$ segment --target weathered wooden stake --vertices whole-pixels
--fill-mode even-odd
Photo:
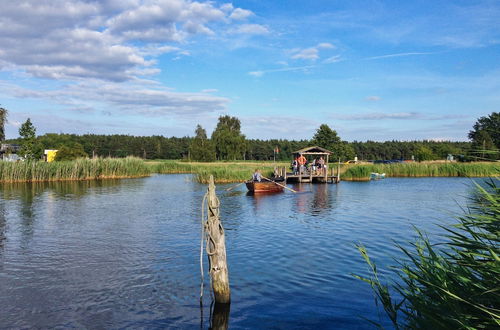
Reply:
[[[226,252],[224,230],[220,221],[219,214],[219,207],[220,203],[215,192],[215,186],[213,177],[211,174],[208,190],[208,217],[206,225],[206,234],[207,244],[206,248],[209,260],[209,273],[211,277],[212,287],[216,303],[226,304],[230,303],[230,293]]]

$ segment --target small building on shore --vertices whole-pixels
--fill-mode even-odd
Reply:
[[[44,160],[47,162],[52,162],[54,161],[57,154],[58,150],[52,149],[45,149],[44,152]]]
[[[1,159],[5,161],[18,161],[22,159],[17,155],[17,153],[20,149],[20,145],[18,144],[10,144],[2,143],[0,146],[0,151]]]

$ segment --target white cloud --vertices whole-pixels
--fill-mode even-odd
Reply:
[[[333,49],[336,47],[333,44],[329,43],[319,43],[316,47],[319,49]]]
[[[230,19],[237,20],[243,20],[253,15],[253,13],[252,11],[239,8],[236,8],[231,14],[229,17]]]
[[[336,63],[342,61],[342,59],[340,55],[336,55],[331,57],[330,57],[324,60],[323,63],[327,64]]]
[[[248,73],[250,75],[256,77],[261,77],[265,74],[264,73],[263,71],[252,71]]]
[[[334,116],[335,119],[340,120],[375,120],[390,119],[407,120],[424,119],[422,115],[418,113],[414,112],[401,112],[399,113],[370,113],[364,114],[342,115],[338,115]]]
[[[57,90],[45,90],[41,91],[25,88],[10,84],[2,84],[2,89],[5,94],[18,98],[29,99],[42,99],[55,104],[66,106],[66,108],[85,108],[92,110],[105,109],[115,115],[125,112],[134,115],[141,114],[154,116],[197,114],[225,111],[226,107],[229,102],[227,98],[210,95],[206,92],[194,93],[177,92],[167,88],[136,83],[104,83],[96,81],[88,81],[75,84],[71,84]]]
[[[378,56],[368,57],[365,59],[370,60],[383,59],[387,58],[400,57],[410,56],[427,55],[431,55],[436,53],[426,52],[406,52],[408,53],[403,53],[389,54]]]
[[[292,60],[293,59],[299,59],[315,61],[319,59],[320,57],[319,53],[321,48],[322,49],[333,49],[336,47],[330,43],[320,43],[316,45],[316,46],[308,48],[298,49],[300,48],[290,50]]]
[[[319,59],[319,50],[316,48],[306,48],[308,49],[303,49],[298,51],[290,57],[293,59],[300,59],[315,60]]]
[[[265,35],[270,33],[269,29],[266,27],[262,25],[258,24],[242,24],[229,31],[230,34],[237,34],[258,35]]]
[[[219,9],[212,1],[166,0],[135,0],[91,2],[84,0],[54,0],[50,1],[27,0],[23,1],[8,1],[2,4],[0,15],[0,62],[3,69],[23,70],[34,77],[63,80],[101,79],[114,82],[135,80],[141,76],[159,73],[152,58],[171,52],[181,55],[189,55],[188,51],[165,42],[177,42],[184,45],[187,38],[192,35],[216,35],[215,29],[230,23],[230,17],[241,19],[251,16],[251,11],[223,4]],[[238,33],[253,34],[269,34],[267,27],[255,24],[245,24],[237,28]]]
[[[381,97],[379,96],[369,96],[364,99],[367,101],[369,101],[376,102],[381,100]]]
[[[248,72],[249,75],[256,77],[262,77],[264,74],[278,72],[301,71],[306,72],[310,69],[314,68],[316,66],[312,65],[307,65],[309,66],[291,67],[287,67],[275,69],[263,70]]]

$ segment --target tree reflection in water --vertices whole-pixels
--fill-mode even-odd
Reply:
[[[0,252],[2,251],[4,244],[5,239],[6,241],[6,218],[4,201],[2,199],[0,202]]]

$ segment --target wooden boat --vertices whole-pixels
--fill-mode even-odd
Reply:
[[[282,192],[284,188],[284,187],[277,184],[273,181],[263,181],[259,182],[255,181],[248,181],[247,180],[246,185],[250,193],[267,193]],[[284,183],[279,183],[282,184]]]

